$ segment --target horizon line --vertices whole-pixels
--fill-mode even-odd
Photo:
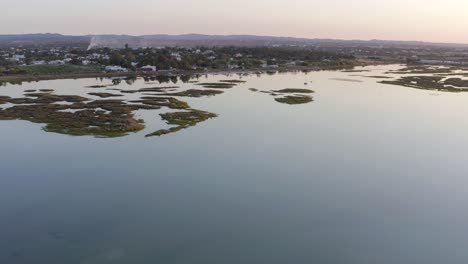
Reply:
[[[185,33],[175,34],[161,33],[139,34],[134,35],[125,33],[111,33],[77,34],[70,34],[55,32],[37,32],[35,33],[0,33],[0,36],[14,36],[37,35],[59,35],[67,37],[107,36],[121,36],[136,37],[155,36],[159,35],[164,36],[181,36],[196,35],[205,36],[222,37],[237,36],[260,37],[283,38],[310,40],[320,40],[343,41],[353,41],[370,42],[374,41],[393,42],[419,43],[426,44],[438,44],[461,45],[468,45],[468,43],[460,42],[445,42],[437,41],[415,40],[389,39],[377,39],[379,38],[363,39],[356,38],[350,39],[337,38],[305,37],[294,36],[276,35],[267,35],[245,34],[217,34],[195,33]]]

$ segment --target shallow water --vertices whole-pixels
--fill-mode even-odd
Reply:
[[[468,162],[468,93],[453,93],[421,90],[377,83],[377,79],[358,76],[353,72],[331,72],[295,73],[241,77],[247,82],[214,97],[196,98],[181,98],[194,108],[217,113],[218,117],[179,132],[160,137],[144,138],[145,133],[167,126],[158,115],[166,110],[139,111],[138,115],[147,121],[145,130],[125,137],[105,139],[88,136],[77,137],[41,131],[43,125],[20,121],[0,121],[2,150],[0,154],[0,263],[63,263],[72,264],[117,263],[322,263],[467,263],[468,223]],[[107,80],[84,79],[47,81],[0,87],[0,95],[21,96],[26,89],[54,89],[56,93],[85,95],[96,90],[83,87],[110,82]],[[314,102],[302,105],[278,104],[270,94],[249,91],[249,87],[265,91],[287,88],[305,88],[314,90]],[[381,75],[397,66],[377,66],[359,75],[373,76]],[[135,89],[156,86],[139,79],[130,86],[124,83],[112,88]],[[226,75],[202,76],[200,81],[224,80]],[[183,88],[199,88],[191,84],[176,83]],[[341,81],[352,78],[361,82]]]

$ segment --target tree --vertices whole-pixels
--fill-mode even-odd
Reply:
[[[124,62],[124,60],[121,54],[117,52],[112,52],[110,56],[109,63],[113,65],[122,65]]]
[[[70,62],[71,64],[76,65],[81,65],[82,63],[83,62],[76,57],[74,57]]]
[[[128,62],[132,62],[136,60],[136,58],[134,54],[130,51],[126,53],[125,56],[125,60]]]

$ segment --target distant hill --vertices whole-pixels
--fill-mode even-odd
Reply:
[[[58,34],[54,34],[47,33],[43,34],[32,34],[10,35],[0,35],[0,47],[14,47],[23,46],[27,47],[34,46],[85,46],[89,45],[92,37],[90,36],[69,36]]]
[[[468,48],[468,44],[436,43],[413,41],[362,40],[311,39],[304,38],[282,37],[243,35],[208,35],[196,34],[174,35],[145,35],[141,36],[121,35],[100,35],[72,36],[46,33],[48,34],[1,35],[0,36],[0,47],[35,46],[71,46],[84,47],[89,46],[90,48],[103,47],[120,48],[127,44],[131,47],[147,47],[180,46],[186,47],[201,46],[302,46],[352,47],[354,46],[359,47],[365,46],[370,47],[396,47],[401,48],[424,47]]]
[[[133,47],[181,46],[273,46],[277,45],[284,46],[309,46],[346,47],[355,46],[398,47],[402,48],[407,47],[421,47],[425,46],[440,47],[463,48],[468,48],[468,44],[434,43],[415,41],[409,41],[365,40],[347,40],[325,39],[311,39],[303,38],[281,37],[246,35],[213,35],[191,34],[183,35],[145,35],[141,36],[119,35],[100,35],[92,36],[91,40],[90,47],[123,47],[126,43]]]

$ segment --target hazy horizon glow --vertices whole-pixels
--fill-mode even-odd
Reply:
[[[164,2],[149,0],[101,0],[97,1],[87,0],[78,1],[58,0],[27,0],[2,2],[2,16],[0,16],[0,34],[16,34],[49,32],[73,35],[100,34],[126,34],[133,35],[156,34],[178,34],[193,33],[226,35],[231,34],[243,34],[319,38],[358,39],[419,40],[423,41],[468,43],[468,34],[464,33],[464,26],[468,24],[468,16],[464,15],[468,7],[468,1],[464,0],[402,0],[386,1],[364,0],[329,0],[325,1],[293,0],[288,1],[274,0],[239,0],[235,1],[209,0],[176,0]]]

